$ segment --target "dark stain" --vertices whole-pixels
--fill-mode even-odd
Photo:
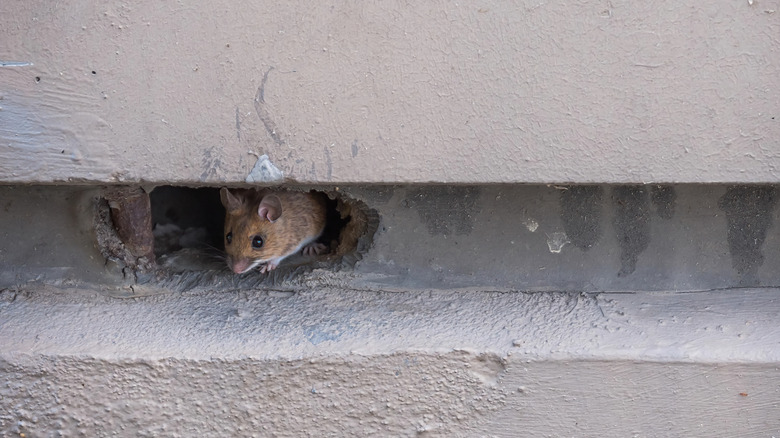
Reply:
[[[462,235],[471,233],[477,212],[476,208],[480,192],[478,188],[472,187],[434,186],[430,187],[415,188],[408,190],[406,199],[403,201],[403,205],[416,209],[431,234],[436,235],[448,235],[453,234]]]
[[[629,275],[635,271],[638,257],[649,245],[650,237],[650,205],[647,186],[617,186],[612,191],[612,195],[615,214],[613,225],[621,252],[621,268],[617,276],[624,276]]]
[[[356,138],[351,145],[352,156],[353,158],[357,156],[358,154],[358,142]]]
[[[284,141],[279,133],[275,124],[272,119],[268,110],[265,105],[264,96],[265,89],[269,74],[273,69],[275,67],[270,67],[264,75],[255,97],[254,100],[254,105],[258,116],[268,133],[276,144],[283,145]]]
[[[675,208],[675,204],[677,196],[676,192],[673,186],[667,185],[654,185],[651,190],[651,201],[656,210],[656,214],[663,219],[670,219],[674,216]]]
[[[718,202],[719,208],[725,212],[728,224],[727,239],[733,267],[741,277],[740,286],[754,286],[759,284],[758,269],[765,261],[761,249],[766,237],[768,230],[772,224],[772,211],[777,201],[776,188],[771,186],[730,186]]]
[[[601,205],[603,197],[603,190],[600,186],[590,185],[571,186],[560,192],[561,218],[565,233],[572,244],[585,252],[597,242],[601,235]]]
[[[200,177],[200,181],[205,181],[211,177],[217,180],[219,168],[221,164],[221,161],[219,157],[214,157],[215,147],[213,147],[203,152],[202,165],[204,169]]]

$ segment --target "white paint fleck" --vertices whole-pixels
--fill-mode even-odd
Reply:
[[[547,240],[548,248],[551,253],[560,253],[565,245],[570,242],[565,232],[554,232],[547,235],[548,239]]]
[[[538,229],[539,225],[538,222],[533,219],[529,218],[526,218],[523,223],[530,232],[534,232]]]
[[[1,61],[0,59],[0,67],[18,67],[31,66],[34,64],[30,62],[12,61]]]
[[[284,178],[283,172],[272,163],[267,155],[265,154],[259,156],[257,161],[253,168],[245,180],[248,183],[262,183],[281,182]]]

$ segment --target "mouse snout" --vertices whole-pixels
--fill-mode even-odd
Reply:
[[[229,259],[228,264],[231,269],[234,273],[239,274],[243,273],[250,269],[252,262],[248,259],[243,259],[235,260]]]

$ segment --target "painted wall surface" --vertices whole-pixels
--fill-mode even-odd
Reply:
[[[261,154],[290,182],[776,182],[780,176],[780,0],[636,3],[620,0],[572,3],[543,1],[460,3],[252,1],[235,4],[216,2],[102,2],[2,1],[0,14],[3,42],[0,52],[0,182],[172,182],[194,184],[244,182]]]

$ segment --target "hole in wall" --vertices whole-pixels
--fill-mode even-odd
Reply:
[[[319,255],[304,255],[299,252],[284,259],[277,269],[265,275],[257,269],[238,275],[229,270],[226,260],[224,246],[225,209],[220,200],[220,188],[211,187],[201,188],[170,186],[160,186],[153,189],[148,195],[139,188],[108,188],[98,207],[97,223],[98,240],[105,256],[132,270],[138,282],[149,282],[186,289],[203,283],[228,281],[232,285],[250,286],[257,284],[285,280],[317,268],[336,270],[353,267],[370,246],[379,221],[377,213],[362,202],[345,196],[337,190],[321,190],[285,189],[289,191],[310,192],[324,199],[326,212],[325,229],[317,241],[328,249]]]
[[[150,194],[151,222],[155,256],[160,264],[164,264],[168,258],[182,252],[202,255],[199,259],[210,256],[217,257],[223,251],[222,240],[222,231],[224,223],[224,210],[219,201],[219,188],[192,188],[168,186],[162,186],[154,189]],[[201,260],[201,265],[193,264],[192,269],[219,268]],[[196,259],[191,263],[197,263]]]

